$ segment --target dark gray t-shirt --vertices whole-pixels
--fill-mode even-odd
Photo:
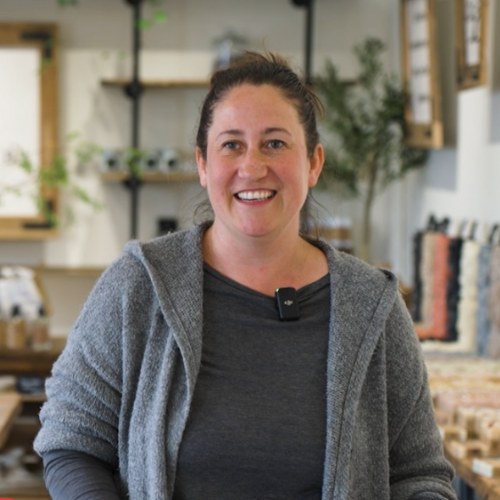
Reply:
[[[330,292],[328,275],[297,291],[301,316],[298,321],[280,322],[275,299],[254,291],[228,279],[206,265],[204,276],[204,314],[202,362],[189,419],[181,445],[173,500],[314,500],[320,500],[325,449],[326,403],[326,365],[328,336]],[[76,451],[56,450],[43,455],[48,489],[54,500],[92,500],[118,498],[111,467],[97,459]]]
[[[205,266],[203,344],[201,369],[197,381],[190,415],[180,449],[174,500],[235,500],[275,499],[292,500],[320,500],[324,465],[326,421],[326,365],[328,338],[330,290],[329,275],[297,291],[301,318],[296,321],[280,321],[275,299],[245,287],[223,276],[212,268]]]

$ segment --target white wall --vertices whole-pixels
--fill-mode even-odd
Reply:
[[[0,0],[1,21],[47,21],[59,23],[61,32],[60,122],[62,139],[68,132],[79,131],[86,139],[104,147],[115,148],[128,146],[130,132],[130,107],[121,90],[101,87],[99,78],[129,75],[130,55],[124,60],[120,53],[129,53],[131,19],[130,10],[122,0],[81,0],[78,7],[59,8],[55,0]],[[168,22],[145,32],[142,56],[142,77],[147,78],[207,78],[214,60],[213,40],[231,27],[249,39],[251,48],[275,50],[289,56],[298,69],[302,67],[305,18],[305,11],[294,6],[290,0],[230,0],[166,0],[164,7],[168,14]],[[77,224],[63,231],[57,240],[44,243],[0,243],[2,249],[0,261],[44,260],[47,265],[92,266],[105,265],[118,256],[129,235],[129,198],[123,186],[100,182],[95,169],[81,176],[81,181],[106,204],[107,209],[97,214],[86,209],[77,214]],[[387,0],[316,0],[314,69],[322,69],[325,58],[330,57],[339,65],[345,78],[355,75],[351,47],[369,35],[375,35],[389,42],[391,37],[390,4]],[[202,90],[155,90],[146,92],[142,106],[141,145],[148,148],[167,146],[178,146],[188,158],[192,158],[194,135],[198,109],[204,94]],[[139,238],[148,239],[155,235],[155,220],[158,215],[178,216],[188,225],[189,211],[180,212],[199,191],[197,185],[177,185],[173,188],[144,186],[140,193]],[[147,6],[144,15],[149,16],[153,10]]]
[[[60,108],[61,140],[67,133],[78,131],[88,140],[108,148],[127,147],[130,134],[130,105],[118,89],[103,88],[99,83],[100,78],[127,76],[130,56],[124,60],[119,53],[129,54],[131,42],[131,11],[122,0],[80,0],[78,7],[59,8],[55,0],[0,0],[0,15],[3,22],[25,21],[56,22],[60,25],[61,41]],[[213,40],[231,27],[249,39],[250,48],[277,51],[291,58],[295,68],[300,69],[303,63],[305,12],[286,0],[165,0],[164,7],[168,14],[167,22],[144,33],[142,77],[178,77],[207,78],[214,59]],[[102,183],[95,167],[80,175],[80,181],[107,205],[105,210],[96,213],[85,207],[76,207],[77,224],[63,230],[59,238],[46,242],[0,242],[0,263],[38,264],[42,262],[50,266],[105,266],[118,256],[129,236],[129,200],[127,191],[120,185]],[[393,37],[393,0],[317,0],[316,7],[313,70],[321,69],[327,56],[338,64],[344,77],[352,77],[356,73],[351,47],[369,35],[379,37],[389,43]],[[155,90],[146,92],[142,106],[141,145],[145,147],[178,146],[188,158],[192,157],[197,112],[204,93],[200,90]],[[178,216],[185,227],[191,223],[189,219],[199,188],[195,183],[171,187],[146,185],[140,191],[139,237],[144,240],[155,236],[156,216]],[[65,296],[55,288],[51,295],[54,309],[74,310],[75,301],[80,304],[81,293]],[[70,324],[68,317],[56,314],[51,330],[58,335],[65,334]],[[152,11],[148,6],[144,15],[149,16]],[[392,53],[388,51],[387,62],[391,61]],[[326,196],[328,205],[332,196]]]
[[[442,150],[433,152],[428,165],[388,191],[376,204],[374,218],[373,259],[389,263],[407,284],[411,279],[411,237],[432,212],[439,216],[473,217],[491,222],[500,220],[500,172],[496,167],[500,159],[500,97],[493,82],[487,87],[461,92],[458,96],[454,93],[452,19],[448,14],[452,0],[437,0],[440,9],[445,12],[439,34],[444,56],[441,68],[445,89],[444,99],[448,145]],[[106,147],[125,147],[129,140],[129,104],[118,89],[103,89],[99,84],[100,77],[121,76],[126,69],[117,53],[130,50],[130,10],[122,0],[81,0],[77,8],[59,9],[55,0],[0,0],[1,21],[55,21],[61,26],[61,86],[60,103],[61,135],[78,130],[88,139]],[[207,76],[213,60],[212,40],[228,28],[235,29],[248,38],[252,48],[278,51],[292,57],[297,68],[303,64],[304,12],[285,0],[166,0],[167,22],[146,32],[144,36],[143,76]],[[0,242],[0,263],[45,263],[55,265],[103,266],[119,255],[129,233],[129,196],[122,186],[101,183],[95,171],[90,171],[81,180],[106,203],[106,210],[96,213],[84,210],[73,228],[64,230],[59,239],[49,242]],[[386,60],[388,68],[399,72],[399,2],[395,0],[317,0],[314,70],[320,70],[326,56],[340,66],[342,76],[348,78],[357,74],[351,47],[369,36],[378,36],[390,45]],[[198,107],[203,95],[201,90],[173,90],[169,91],[148,91],[143,102],[141,140],[145,147],[177,145],[187,156],[191,154]],[[140,238],[147,239],[155,235],[155,218],[159,215],[178,215],[187,226],[189,210],[181,209],[199,191],[196,185],[177,186],[173,188],[146,186],[140,191]],[[358,226],[360,219],[358,204],[332,199],[331,194],[319,193],[318,198],[335,215],[350,215]],[[494,65],[491,72],[499,75],[500,69]],[[492,38],[492,46],[499,45],[498,40]]]

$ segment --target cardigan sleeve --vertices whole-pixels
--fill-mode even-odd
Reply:
[[[125,255],[104,272],[91,293],[70,335],[65,349],[53,367],[52,373],[46,384],[47,401],[42,408],[40,415],[42,427],[34,443],[35,450],[40,455],[53,450],[69,450],[82,452],[100,459],[117,469],[118,463],[118,437],[123,377],[123,366],[122,339],[127,315],[134,314],[134,309],[143,307],[142,301],[150,299],[144,291],[134,300],[134,291],[141,282],[142,268],[133,257]]]
[[[391,499],[402,500],[446,500],[457,499],[451,484],[454,473],[453,469],[444,456],[442,442],[435,419],[423,355],[409,315],[400,298],[393,308],[386,325],[387,358],[387,385],[389,440],[390,477]]]

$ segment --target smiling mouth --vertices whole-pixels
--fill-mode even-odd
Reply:
[[[247,202],[265,201],[275,196],[277,191],[271,190],[258,190],[256,191],[243,191],[235,194],[235,197],[240,200]]]

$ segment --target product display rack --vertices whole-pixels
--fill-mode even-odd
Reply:
[[[66,343],[66,339],[62,338],[53,338],[53,348],[45,351],[36,351],[30,348],[16,349],[0,349],[0,375],[25,375],[49,377],[53,365],[61,353]]]
[[[305,82],[310,85],[312,85],[312,59],[314,32],[313,28],[314,0],[292,0],[293,4],[298,7],[304,8],[306,12],[305,23],[304,55],[304,70]]]
[[[198,180],[198,173],[182,172],[171,172],[169,173],[146,173],[141,176],[140,181],[147,183],[165,183],[188,182],[194,182]],[[108,182],[124,182],[128,180],[131,174],[127,172],[108,172],[101,174],[101,179]]]
[[[475,500],[474,491],[483,498],[490,500],[500,500],[500,481],[497,479],[490,479],[479,475],[473,472],[471,458],[460,459],[455,457],[449,452],[449,443],[444,443],[444,449],[446,458],[450,461],[460,479],[460,500]]]
[[[131,7],[133,11],[132,21],[133,25],[132,32],[133,37],[132,52],[133,69],[132,80],[124,85],[125,95],[131,100],[131,147],[135,149],[139,149],[140,106],[141,98],[143,91],[143,87],[139,79],[139,63],[141,44],[141,34],[140,23],[142,11],[142,0],[125,0]],[[131,215],[130,238],[134,240],[137,236],[138,202],[139,192],[141,181],[132,169],[130,175],[124,183],[130,192],[131,210]]]
[[[121,78],[115,79],[104,79],[100,81],[103,87],[116,88],[122,88],[126,96],[131,101],[131,130],[130,147],[136,150],[140,148],[140,105],[144,90],[149,89],[168,89],[191,88],[196,89],[208,87],[208,81],[204,80],[141,80],[139,73],[142,40],[140,23],[142,16],[142,8],[143,0],[124,0],[132,9],[132,76],[130,80]],[[187,172],[151,173],[140,175],[132,169],[128,172],[110,172],[101,174],[101,179],[108,182],[122,182],[129,191],[130,195],[130,239],[136,239],[138,235],[138,223],[139,195],[140,187],[145,183],[160,183],[193,182],[198,180],[198,174]]]
[[[140,123],[139,114],[141,98],[145,89],[203,88],[208,86],[208,82],[204,80],[163,80],[141,81],[139,73],[139,64],[142,41],[140,24],[143,0],[124,0],[133,10],[133,25],[132,32],[133,36],[132,49],[132,77],[131,81],[124,79],[102,79],[101,84],[106,87],[120,87],[124,89],[126,96],[131,100],[131,137],[130,146],[134,149],[140,148],[139,139]],[[141,185],[145,182],[191,182],[197,180],[197,175],[188,173],[154,174],[139,176],[132,169],[130,173],[123,173],[103,174],[101,178],[106,181],[117,182],[123,182],[130,192],[130,238],[135,239],[138,235],[138,220],[139,192]],[[305,9],[306,13],[305,22],[305,39],[304,56],[305,82],[312,85],[313,20],[313,14],[314,0],[291,0],[294,5]],[[304,207],[304,218],[307,218],[307,207]]]

